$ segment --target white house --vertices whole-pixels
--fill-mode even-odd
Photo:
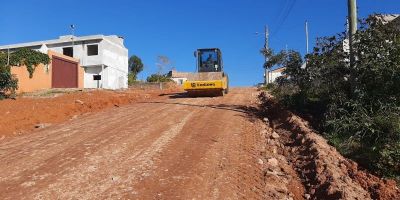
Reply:
[[[12,52],[16,49],[24,47],[33,49],[41,52],[46,53],[50,50],[78,59],[80,63],[80,66],[84,68],[84,88],[98,88],[113,89],[128,88],[128,50],[123,43],[123,38],[115,35],[111,35],[107,36],[103,35],[94,35],[78,37],[70,35],[65,36],[61,36],[57,39],[9,45],[0,46],[0,50],[8,50]]]
[[[182,85],[187,79],[190,75],[190,73],[184,72],[179,72],[174,69],[170,71],[168,75],[171,79],[172,80],[179,85]]]
[[[275,80],[279,77],[283,76],[283,74],[282,74],[285,69],[287,68],[283,67],[280,67],[282,68],[278,68],[273,70],[269,70],[267,73],[267,77],[268,83],[272,83],[276,81]]]

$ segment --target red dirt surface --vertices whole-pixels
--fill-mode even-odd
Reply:
[[[207,98],[188,98],[178,95],[170,95],[108,109],[71,120],[16,137],[8,137],[0,142],[0,199],[266,199],[269,195],[268,190],[272,190],[265,186],[264,170],[268,165],[263,149],[266,149],[265,135],[261,133],[265,126],[253,113],[258,92],[254,89],[244,88],[238,89],[233,88],[225,97]],[[275,186],[271,194],[293,196],[287,189]],[[271,174],[276,180],[276,185],[284,185],[278,175]],[[272,171],[282,169],[274,165]],[[289,182],[292,188],[297,185]]]
[[[108,108],[117,107],[131,103],[157,98],[162,99],[167,97],[160,97],[161,94],[181,90],[171,85],[168,89],[162,90],[152,89],[148,90],[136,89],[131,89],[120,91],[97,90],[87,91],[66,91],[66,93],[61,93],[57,91],[53,94],[49,90],[49,94],[39,94],[26,97],[19,97],[15,100],[11,99],[0,101],[0,140],[11,136],[20,135],[32,131],[36,125],[40,125],[47,126],[63,122],[87,113],[97,112]]]
[[[290,112],[280,107],[275,101],[271,95],[265,93],[260,95],[264,112],[269,120],[267,120],[272,130],[280,135],[280,141],[285,145],[283,153],[297,172],[308,194],[310,199],[382,199],[387,200],[400,199],[400,190],[396,185],[395,181],[382,179],[371,174],[363,170],[358,169],[357,163],[345,158],[334,148],[328,144],[326,140],[310,128],[307,122]]]
[[[394,182],[381,179],[357,168],[356,163],[344,158],[320,136],[309,127],[307,122],[279,106],[272,97],[264,94],[258,100],[259,92],[254,88],[233,88],[229,94],[223,97],[190,98],[172,91],[144,90],[75,92],[52,98],[21,98],[14,101],[8,100],[1,104],[0,112],[6,112],[12,108],[21,113],[7,113],[23,123],[17,123],[8,130],[18,131],[23,130],[27,133],[36,123],[53,123],[50,126],[34,130],[27,134],[18,135],[0,140],[0,199],[283,199],[292,200],[317,199],[399,199],[400,193]],[[5,116],[2,127],[13,122]]]

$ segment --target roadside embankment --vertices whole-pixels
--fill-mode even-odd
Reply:
[[[345,158],[320,135],[310,128],[306,121],[281,107],[274,99],[271,95],[263,92],[259,96],[261,103],[262,112],[266,117],[264,121],[269,125],[272,133],[279,136],[279,142],[284,145],[279,151],[288,161],[292,167],[298,174],[305,189],[305,198],[310,199],[399,199],[400,191],[395,181],[380,178],[364,170],[360,169],[354,161]]]
[[[136,102],[157,98],[167,98],[161,94],[181,91],[176,86],[170,85],[162,90],[158,89],[137,88],[117,91],[105,90],[53,90],[37,92],[37,93],[26,94],[15,99],[8,99],[0,101],[0,140],[8,137],[25,134],[35,129],[44,128],[48,126],[76,118],[87,113],[98,112],[105,109],[116,107]]]

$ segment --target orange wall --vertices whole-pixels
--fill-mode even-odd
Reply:
[[[33,74],[33,78],[29,78],[29,74],[27,70],[26,66],[16,67],[11,67],[11,73],[15,75],[18,79],[18,88],[17,93],[37,91],[38,90],[50,89],[52,86],[52,68],[51,63],[48,66],[41,64],[37,66]],[[78,87],[83,88],[84,69],[79,65],[79,60],[48,50],[48,54],[51,59],[53,55],[69,60],[76,62],[78,62]]]
[[[29,78],[29,74],[27,70],[26,66],[16,67],[12,67],[11,69],[11,73],[15,75],[18,79],[18,88],[17,92],[19,93],[24,92],[31,92],[37,90],[47,89],[51,88],[51,70],[49,66],[49,70],[45,70],[48,68],[46,66],[41,64],[41,65],[37,66],[34,72],[32,79]]]

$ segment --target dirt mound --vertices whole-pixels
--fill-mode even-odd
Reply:
[[[117,107],[134,102],[143,101],[154,98],[167,98],[160,95],[167,92],[180,91],[175,87],[170,87],[163,90],[151,89],[132,89],[119,91],[101,90],[88,90],[84,91],[74,90],[75,91],[67,90],[63,91],[59,90],[54,90],[27,95],[23,97],[19,97],[15,100],[9,99],[0,101],[0,115],[2,116],[0,122],[0,140],[12,136],[24,134],[36,128],[42,128],[74,118],[87,113],[100,111],[107,108]]]
[[[393,181],[381,179],[365,171],[358,169],[357,163],[345,158],[331,146],[327,144],[327,141],[311,129],[309,127],[307,122],[290,112],[282,108],[274,101],[272,96],[263,93],[259,96],[262,102],[261,106],[264,110],[264,114],[271,120],[267,120],[271,128],[279,135],[279,139],[284,145],[283,153],[297,173],[305,187],[306,193],[305,198],[314,199],[398,199],[400,195],[400,190],[396,187],[396,183]]]

